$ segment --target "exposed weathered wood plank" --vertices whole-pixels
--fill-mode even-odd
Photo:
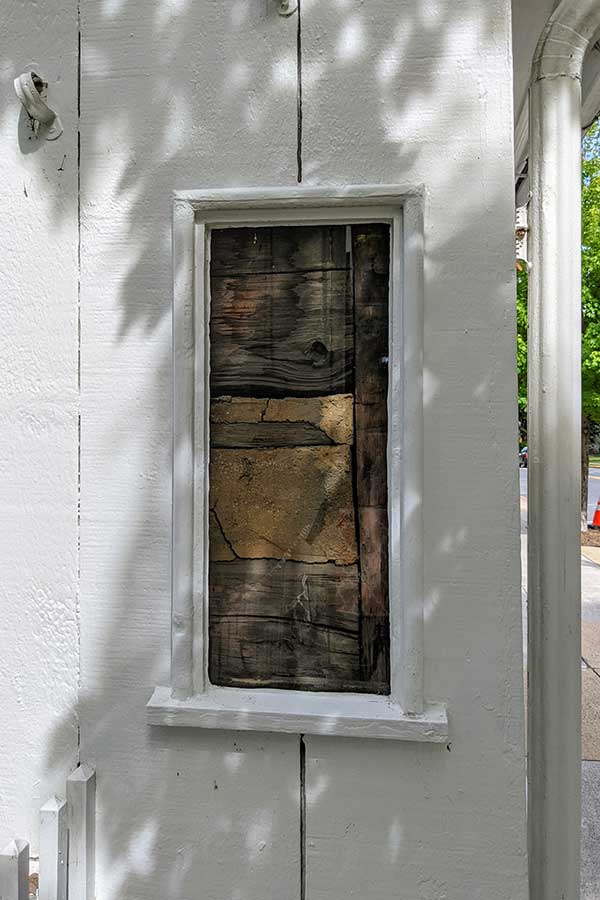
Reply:
[[[388,531],[387,509],[383,508],[360,507],[357,512],[359,529],[360,565],[361,623],[361,652],[363,677],[368,680],[383,681],[389,685],[389,664]]]
[[[332,445],[333,441],[322,431],[311,423],[305,422],[284,423],[280,422],[262,422],[258,423],[216,423],[211,426],[211,446],[215,448],[235,448],[239,449],[261,447],[267,448]]]
[[[209,555],[211,560],[219,561],[232,560],[237,557],[231,545],[226,538],[215,510],[210,510],[209,515]]]
[[[260,397],[316,396],[350,392],[353,388],[353,329],[352,300],[346,271],[312,271],[299,273],[233,276],[221,279],[211,278],[211,396],[230,395]]]
[[[387,447],[387,431],[385,422],[380,426],[373,425],[373,407],[358,402],[355,406],[356,432],[356,477],[358,506],[363,507],[385,508],[387,503],[387,482],[386,469]]]
[[[238,557],[286,559],[319,563],[331,561],[344,565],[356,562],[357,553],[352,484],[351,448],[346,445],[253,450],[215,449],[211,451],[210,478],[210,506],[218,517],[225,538]]]
[[[389,226],[381,224],[352,226],[352,256],[354,271],[355,362],[355,434],[357,519],[360,553],[361,631],[360,642],[363,677],[389,683],[388,528],[387,505],[387,436],[389,249]]]
[[[223,396],[216,399],[211,399],[210,408],[210,423],[255,423],[263,420],[269,402],[269,398],[259,398],[232,396]]]
[[[210,573],[214,614],[222,617],[232,612],[238,615],[292,618],[308,622],[316,626],[332,626],[344,631],[357,632],[359,605],[357,592],[358,572],[356,564],[341,567],[331,563],[319,564],[300,563],[290,560],[239,560],[211,564]]]
[[[213,423],[233,424],[266,422],[309,423],[324,433],[330,440],[323,443],[350,444],[353,440],[353,394],[336,394],[319,397],[300,398],[292,397],[281,399],[226,396],[211,400],[210,412],[211,428]],[[215,431],[212,427],[213,436]]]
[[[232,686],[301,687],[316,690],[373,690],[373,685],[361,684],[359,644],[359,598],[357,566],[309,565],[283,560],[237,560],[232,562],[210,563],[210,678],[213,683]],[[374,688],[385,692],[387,686],[382,684]]]
[[[352,229],[354,274],[325,267],[346,260],[345,228],[336,231],[327,257],[328,230],[308,228],[292,234],[297,246],[291,248],[289,231],[237,229],[213,235],[211,333],[211,480],[210,651],[211,678],[221,684],[387,692],[389,685],[387,589],[387,487],[386,480],[389,227],[367,226]],[[317,570],[335,561],[325,574]]]
[[[337,394],[328,396],[309,398],[287,398],[283,400],[273,398],[268,401],[263,417],[264,421],[283,421],[292,423],[302,421],[310,422],[322,431],[336,444],[349,444],[353,443],[354,422],[352,394]]]
[[[347,268],[345,226],[320,226],[292,226],[214,229],[211,234],[211,272],[215,278],[235,274],[267,273],[342,268]]]

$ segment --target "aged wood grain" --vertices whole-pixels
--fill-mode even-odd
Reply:
[[[386,509],[374,507],[359,507],[357,513],[359,533],[361,614],[360,612],[362,676],[367,680],[383,681],[389,685],[389,606],[388,585],[389,581],[388,568],[388,518]]]
[[[235,559],[236,555],[232,547],[228,542],[226,538],[215,510],[210,510],[209,515],[209,549],[210,559],[218,561],[231,560]]]
[[[291,226],[215,229],[211,233],[211,274],[215,277],[243,274],[286,272],[299,272],[318,269],[347,269],[345,227],[337,225],[321,226]]]
[[[334,562],[344,565],[356,562],[357,554],[354,508],[353,504],[351,451],[347,445],[269,449],[212,449],[211,454],[210,506],[216,513],[226,540],[239,558],[283,558],[312,563]]]
[[[268,401],[263,417],[264,421],[309,422],[316,426],[328,436],[333,443],[349,444],[353,443],[353,394],[338,394],[323,397],[303,398],[272,399]]]
[[[352,253],[354,272],[355,363],[355,434],[357,521],[360,551],[361,635],[361,661],[364,678],[389,682],[388,524],[387,509],[387,462],[386,457],[387,435],[389,248],[389,226],[381,224],[352,226]]]
[[[263,420],[269,400],[265,398],[254,398],[231,396],[224,396],[216,399],[212,399],[210,405],[210,423],[248,423],[259,422]]]
[[[353,328],[352,301],[346,271],[325,271],[229,276],[225,278],[211,278],[211,374],[210,378],[211,396],[229,395],[256,397],[315,396],[353,391]]]
[[[359,599],[357,566],[309,565],[288,561],[252,560],[237,560],[233,562],[210,563],[211,602],[209,675],[214,683],[233,686],[301,687],[314,690],[346,690],[386,692],[387,685],[366,684],[361,678],[359,646]]]
[[[336,443],[350,444],[353,440],[353,394],[335,394],[321,397],[300,398],[290,397],[282,399],[226,396],[211,400],[210,411],[211,428],[213,423],[254,423],[265,422],[310,423],[324,433],[329,440],[323,443]]]
[[[284,423],[280,422],[261,422],[257,423],[216,423],[211,426],[211,447],[216,448],[240,448],[269,447],[274,448],[283,447],[332,445],[333,441],[322,431],[311,423],[305,422]]]
[[[388,226],[353,226],[351,267],[344,227],[329,227],[216,230],[212,235],[211,292],[210,528],[211,532],[209,583],[210,677],[216,684],[389,693],[389,660],[386,455],[389,232]]]

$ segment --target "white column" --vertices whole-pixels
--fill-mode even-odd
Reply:
[[[581,107],[580,80],[572,74],[552,72],[535,65],[530,95],[531,271],[529,288],[528,437],[529,458],[528,661],[528,813],[530,872],[530,900],[578,900],[580,869],[581,674],[580,517],[581,318],[580,307],[581,252],[580,225]]]

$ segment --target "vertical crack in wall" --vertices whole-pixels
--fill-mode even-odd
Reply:
[[[306,900],[306,746],[303,733],[299,739],[300,786],[300,892],[300,900]]]
[[[302,36],[301,13],[301,0],[298,0],[297,17],[297,181],[301,184],[303,175],[302,170],[302,71]]]
[[[81,686],[81,521],[81,61],[81,5],[78,1],[77,8],[77,193],[77,405],[77,528],[76,617],[77,639],[77,688],[79,693]],[[77,760],[80,764],[81,732],[79,721],[77,727]]]

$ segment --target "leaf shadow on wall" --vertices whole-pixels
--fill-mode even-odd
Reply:
[[[307,737],[304,773],[298,736],[151,728],[145,724],[145,705],[155,684],[168,683],[170,638],[171,196],[172,190],[215,186],[294,185],[297,171],[297,37],[295,21],[280,18],[268,0],[212,3],[85,0],[81,6],[81,626],[80,757],[98,773],[98,898],[124,900],[207,897],[223,900],[349,896],[354,892],[388,900],[402,890],[423,900],[479,896],[481,884],[517,896],[525,868],[522,828],[514,826],[514,811],[522,802],[522,782],[514,782],[522,760],[522,722],[516,714],[522,678],[513,665],[520,643],[517,461],[505,460],[506,430],[516,433],[516,405],[505,374],[514,370],[511,182],[498,160],[510,150],[510,136],[486,129],[486,115],[499,98],[488,77],[473,75],[483,47],[504,75],[496,43],[503,16],[498,4],[381,1],[375,14],[362,2],[302,2],[302,158],[306,184],[367,182],[427,183],[427,214],[437,226],[427,234],[425,333],[426,477],[425,517],[427,694],[432,699],[448,702],[457,739],[453,748]],[[506,243],[499,247],[488,245],[489,220],[506,222]],[[48,769],[60,765],[61,725],[48,745]],[[514,529],[515,553],[507,554],[498,529]],[[481,513],[500,504],[502,525]],[[491,661],[485,636],[497,633]],[[470,706],[484,720],[475,733]],[[307,818],[300,828],[303,791]],[[479,263],[465,270],[467,256]]]

